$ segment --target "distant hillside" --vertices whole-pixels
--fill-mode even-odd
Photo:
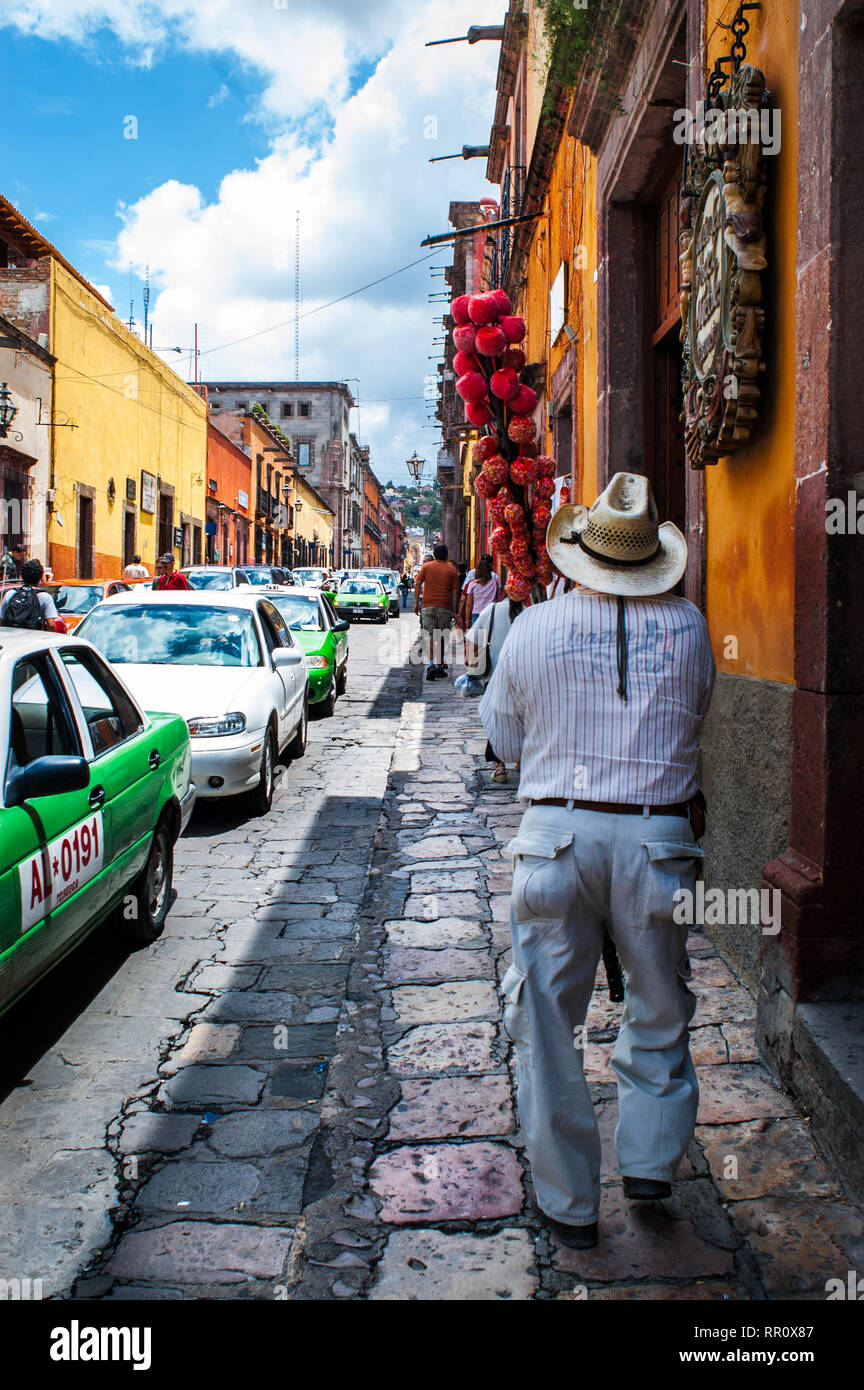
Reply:
[[[442,528],[442,512],[440,492],[437,486],[422,486],[417,486],[393,488],[401,496],[403,518],[406,528],[420,526],[426,531],[438,532]]]

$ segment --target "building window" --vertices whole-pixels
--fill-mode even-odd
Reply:
[[[235,409],[239,410],[248,411],[248,402],[240,401],[235,402]]]
[[[298,409],[298,413],[300,417],[307,418],[311,415],[311,402],[299,402]]]
[[[308,442],[295,442],[294,451],[297,464],[300,467],[309,467],[312,461],[311,456],[311,444]]]
[[[284,419],[289,419],[293,417],[293,403],[288,402],[286,403],[282,403],[281,410],[281,417]]]

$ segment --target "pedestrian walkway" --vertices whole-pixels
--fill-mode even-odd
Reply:
[[[755,1002],[702,933],[690,936],[694,988],[699,1000],[692,1028],[692,1049],[702,1089],[697,1129],[669,1201],[650,1206],[624,1202],[612,1142],[618,1104],[610,1059],[622,1007],[609,1003],[601,965],[589,1015],[586,1066],[603,1139],[601,1238],[596,1250],[566,1250],[549,1234],[530,1206],[530,1175],[514,1110],[513,1062],[500,1023],[499,983],[509,963],[510,859],[504,848],[522,816],[512,769],[508,786],[491,783],[475,703],[456,700],[449,682],[422,685],[418,677],[401,719],[370,887],[361,916],[361,948],[353,997],[343,1024],[324,1115],[344,1140],[345,1179],[303,1214],[303,1251],[295,1296],[386,1299],[824,1299],[826,1281],[864,1267],[864,1228],[860,1209],[815,1145],[807,1125],[760,1064],[754,1038]]]

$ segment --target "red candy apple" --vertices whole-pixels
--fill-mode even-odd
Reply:
[[[485,356],[496,357],[506,348],[507,340],[501,329],[495,325],[476,328],[475,345],[476,351]]]

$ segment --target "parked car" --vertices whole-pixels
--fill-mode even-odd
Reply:
[[[365,618],[376,622],[387,623],[389,615],[389,601],[387,593],[379,580],[361,576],[342,581],[335,597],[334,607],[338,617],[353,621]]]
[[[63,582],[45,583],[39,587],[51,595],[59,613],[70,632],[76,629],[85,615],[103,599],[116,593],[128,591],[130,586],[125,580],[80,580],[76,579]]]
[[[295,568],[292,572],[295,584],[307,587],[322,587],[328,580],[329,572],[323,568],[313,567],[305,567],[301,568]]]
[[[314,588],[275,586],[265,591],[270,600],[279,611],[304,651],[310,686],[310,707],[325,717],[333,715],[336,698],[346,693],[349,648],[347,633],[351,624],[338,618],[331,604],[321,591]]]
[[[192,566],[180,571],[186,579],[193,590],[225,591],[250,582],[246,571],[236,566]]]
[[[303,652],[278,610],[266,596],[244,586],[215,596],[205,591],[140,591],[108,599],[87,616],[80,630],[120,671],[145,710],[168,707],[185,719],[191,738],[193,780],[200,798],[219,798],[247,794],[253,811],[264,815],[272,804],[276,762],[283,752],[295,759],[304,755],[307,740],[309,687]]]
[[[272,584],[292,585],[294,581],[291,570],[285,567],[267,564],[250,564],[242,567],[247,578],[247,582],[257,587],[265,587]]]
[[[369,568],[359,572],[365,577],[378,578],[388,592],[389,606],[389,613],[391,617],[400,618],[401,612],[399,589],[400,575],[394,571]]]
[[[174,844],[191,816],[197,794],[191,782],[191,742],[185,722],[174,715],[146,715],[120,678],[89,643],[78,638],[4,628],[0,645],[0,962],[0,1012],[6,1010],[103,920],[116,913],[117,928],[137,942],[151,942],[161,933],[171,904]]]

